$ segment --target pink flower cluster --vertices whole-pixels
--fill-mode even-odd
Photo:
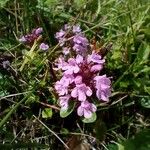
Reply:
[[[43,28],[39,27],[40,28],[33,29],[31,33],[25,35],[20,38],[19,41],[26,44],[30,46],[32,46],[35,40],[37,40],[41,35],[42,37]],[[47,44],[43,43],[41,43],[39,47],[41,50],[45,50],[44,51],[48,49],[49,47]]]
[[[58,41],[59,41],[61,48],[62,46],[63,52],[64,55],[68,55],[70,52],[74,52],[78,54],[85,55],[85,54],[89,48],[89,44],[88,40],[81,31],[81,29],[79,25],[73,25],[75,26],[68,25],[66,24],[63,29],[62,29],[58,32],[57,32],[55,36]]]
[[[95,104],[94,103],[96,102],[95,99],[97,96],[97,99],[107,102],[109,97],[111,93],[111,82],[109,78],[105,75],[99,75],[99,72],[103,69],[103,65],[105,61],[98,53],[92,52],[93,53],[86,56],[84,56],[77,54],[78,55],[74,58],[69,58],[66,62],[63,57],[58,58],[57,68],[55,68],[55,70],[59,70],[59,68],[62,72],[62,78],[58,81],[56,82],[55,87],[56,90],[59,96],[59,103],[61,107],[61,109],[65,109],[64,110],[68,109],[70,101],[75,101],[76,103],[77,113],[79,116],[83,116],[86,118],[90,118],[94,112],[96,112],[97,109]]]

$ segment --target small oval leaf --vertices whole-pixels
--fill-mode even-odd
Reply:
[[[71,114],[74,109],[75,105],[75,101],[74,103],[73,101],[69,103],[69,108],[65,110],[64,109],[60,109],[60,116],[63,118],[67,117],[70,113]]]
[[[141,105],[146,108],[150,108],[150,97],[145,97],[141,99]]]
[[[84,118],[82,121],[85,123],[93,123],[96,119],[97,118],[96,113],[93,113],[91,118]]]
[[[52,109],[50,108],[45,108],[42,112],[42,118],[51,118],[52,116]]]

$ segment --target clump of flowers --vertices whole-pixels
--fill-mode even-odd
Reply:
[[[42,38],[43,28],[39,27],[40,28],[33,29],[31,33],[24,35],[19,39],[19,41],[29,46],[32,46],[35,40],[38,40],[41,36]],[[47,44],[43,43],[41,43],[39,47],[41,50],[47,50],[49,47]]]
[[[62,29],[58,32],[57,32],[55,36],[59,42],[61,47],[62,47],[63,51],[64,56],[65,55],[68,55],[69,53],[73,53],[73,52],[83,55],[87,52],[89,48],[89,44],[88,40],[81,31],[81,29],[79,25],[71,26],[66,24],[63,29]]]
[[[67,26],[71,31],[68,32],[70,33],[74,33],[74,35],[73,39],[63,43],[62,44],[61,46],[72,46],[70,47],[66,47],[71,50],[75,50],[76,53],[73,53],[73,56],[71,51],[68,51],[70,57],[59,57],[56,64],[57,68],[54,69],[57,70],[61,70],[62,74],[62,76],[60,80],[55,83],[55,88],[59,96],[59,104],[61,108],[61,110],[68,110],[70,106],[70,103],[75,103],[75,108],[77,109],[77,113],[78,115],[88,119],[92,117],[92,115],[96,112],[97,108],[96,106],[96,102],[101,101],[107,102],[109,101],[109,97],[111,94],[111,83],[110,78],[105,75],[106,74],[101,75],[101,69],[102,71],[105,61],[105,59],[99,54],[93,51],[90,51],[89,45],[90,45],[87,39],[82,35],[81,30],[78,26],[72,26],[74,27]],[[67,31],[63,30],[59,30],[61,31],[56,33],[56,37],[59,41],[60,42],[67,40],[65,35]]]

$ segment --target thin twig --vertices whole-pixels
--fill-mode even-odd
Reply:
[[[15,94],[11,94],[0,98],[0,100],[5,99],[7,98],[16,96],[26,94],[32,92],[30,91],[26,92],[24,92]]]
[[[118,100],[112,103],[110,106],[114,105],[126,98],[128,95],[126,95],[124,96]]]
[[[55,106],[56,105],[52,105],[42,102],[38,102],[44,106],[57,110],[60,110],[60,108]]]
[[[34,115],[32,116],[39,121],[46,129],[54,135],[55,135],[58,140],[68,149],[69,149],[69,148],[59,136],[53,131],[49,128],[46,126],[48,125],[46,125]]]

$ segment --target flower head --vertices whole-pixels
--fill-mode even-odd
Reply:
[[[73,31],[72,29],[73,33],[80,33],[81,31],[81,29],[79,25],[74,25],[73,27]]]
[[[108,99],[111,93],[110,87],[111,83],[110,79],[105,76],[107,75],[102,75],[104,76],[97,76],[93,79],[96,81],[96,90],[97,88],[96,94],[98,98],[99,99],[104,101],[108,101]]]
[[[90,53],[90,45],[88,40],[83,34],[79,25],[71,26],[66,24],[63,29],[62,29],[58,32],[57,32],[55,37],[58,39],[60,46],[63,50],[63,54],[69,56],[61,57],[59,58],[57,63],[56,64],[57,68],[54,70],[61,70],[62,74],[62,78],[58,81],[56,82],[55,87],[56,90],[59,96],[59,103],[61,107],[61,109],[68,109],[69,107],[69,103],[70,101],[74,101],[76,106],[74,107],[77,109],[77,113],[79,116],[83,116],[85,118],[91,118],[93,113],[96,112],[96,107],[95,102],[96,104],[95,98],[96,98],[102,101],[108,102],[109,97],[111,93],[111,82],[109,78],[105,75],[101,75],[102,73],[101,71],[105,62],[105,59],[99,54],[95,52],[94,51]]]
[[[63,53],[66,55],[70,54],[68,53],[76,52],[78,54],[85,54],[89,48],[89,42],[87,38],[81,33],[81,29],[79,25],[69,26],[71,25],[66,24],[63,29],[62,29],[58,32],[57,32],[55,36],[58,41],[59,41],[60,45],[63,49]],[[68,48],[69,46],[69,50]]]
[[[59,97],[60,102],[59,100],[59,102],[61,107],[61,109],[66,110],[67,109],[69,104],[68,105],[69,101],[69,100],[71,96],[70,95],[67,95]]]
[[[19,39],[19,41],[24,43],[28,45],[32,45],[34,42],[36,40],[40,37],[43,31],[43,28],[39,27],[40,28],[33,29],[31,33],[24,35]]]
[[[93,113],[96,112],[97,108],[96,107],[93,103],[89,103],[88,101],[83,101],[85,102],[81,102],[81,104],[77,109],[77,114],[80,116],[84,116],[86,118],[91,118]]]
[[[49,49],[49,46],[47,44],[43,43],[41,43],[39,47],[41,50],[45,50],[44,51]]]
[[[91,96],[92,94],[92,90],[89,88],[91,87],[89,87],[84,84],[77,84],[75,88],[72,90],[71,95],[73,98],[78,98],[79,101],[85,101],[86,100],[86,96]]]

